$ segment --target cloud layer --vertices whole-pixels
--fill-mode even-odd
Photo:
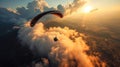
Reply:
[[[44,62],[46,60],[39,61],[45,63],[41,63],[42,67],[44,67],[44,64],[51,67],[74,67],[72,66],[81,67],[95,67],[94,63],[95,64],[99,67],[100,65],[104,67],[103,63],[98,63],[99,59],[98,57],[90,56],[89,57],[86,53],[87,50],[88,52],[89,48],[86,44],[84,40],[83,40],[81,35],[83,35],[79,33],[74,30],[72,30],[67,27],[62,28],[58,27],[55,27],[45,28],[44,24],[40,23],[38,23],[35,27],[31,28],[29,25],[30,22],[27,22],[24,27],[20,29],[19,34],[18,36],[20,40],[23,45],[27,45],[33,52],[34,55],[40,58],[44,58],[48,61],[46,62],[48,63]],[[55,36],[56,37],[58,38],[58,41],[54,41]],[[97,57],[98,59],[96,59]],[[92,61],[94,62],[91,62]]]

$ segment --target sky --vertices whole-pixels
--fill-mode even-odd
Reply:
[[[26,7],[29,2],[34,1],[32,0],[0,0],[0,7],[11,8],[15,9],[17,7],[21,7],[22,6]],[[72,0],[46,0],[51,7],[56,6],[59,4],[64,4],[74,1]]]
[[[89,0],[89,2],[93,5],[104,7],[105,6],[109,6],[120,5],[120,0]]]
[[[30,2],[34,0],[0,0],[0,7],[11,8],[15,9],[17,7],[21,6],[25,6]],[[120,0],[87,0],[88,4],[94,5],[94,6],[98,7],[102,7],[105,6],[103,7],[107,6],[105,7],[110,6],[120,5]],[[46,0],[50,6],[55,6],[59,4],[64,4],[74,1],[72,0]]]
[[[34,0],[0,0],[0,7],[11,8],[15,9],[16,7],[21,6],[25,6],[30,2]]]
[[[85,7],[86,9],[86,6],[91,6],[93,10],[96,9],[98,10],[96,11],[95,12],[100,12],[95,14],[97,15],[103,15],[100,13],[105,13],[105,14],[109,13],[110,14],[111,13],[117,15],[118,15],[118,14],[120,10],[120,0],[86,0],[86,4],[83,6],[83,11]],[[12,9],[16,10],[16,8],[21,7],[25,7],[25,9],[28,4],[29,3],[35,0],[0,0],[0,7],[8,8],[12,8]],[[72,0],[45,0],[49,6],[50,7],[55,7],[56,8],[59,4],[65,6],[69,4],[67,3],[71,3],[74,1]],[[92,11],[92,15],[95,15],[93,14],[94,12],[93,13]],[[34,8],[33,9],[34,11]]]
[[[84,5],[85,7],[84,6],[83,9],[84,11],[84,8],[88,6],[91,6],[93,10],[94,9],[97,9],[97,12],[100,12],[97,14],[96,12],[96,15],[100,15],[102,13],[106,13],[104,14],[109,13],[116,14],[114,13],[118,14],[120,10],[120,0],[86,0],[86,4]],[[28,4],[29,3],[35,0],[0,0],[0,7],[9,8],[16,10],[17,7],[25,7],[25,9]],[[72,3],[74,1],[72,0],[44,0],[48,3],[49,7],[55,7],[55,8],[60,4],[64,6],[65,6],[69,3]],[[79,12],[82,11],[81,9]]]

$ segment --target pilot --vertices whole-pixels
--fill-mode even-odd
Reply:
[[[58,41],[58,38],[56,37],[54,37],[54,41]]]

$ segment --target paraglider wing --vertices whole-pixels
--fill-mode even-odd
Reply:
[[[54,10],[52,11],[50,11],[44,12],[34,17],[31,21],[30,26],[33,27],[37,22],[40,18],[47,14],[51,14],[59,16],[61,19],[63,16],[63,15],[60,11]]]

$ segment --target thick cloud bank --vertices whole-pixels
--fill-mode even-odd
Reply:
[[[41,11],[45,11],[54,10],[58,10],[62,12],[66,15],[72,14],[72,13],[76,11],[83,6],[86,2],[85,0],[73,0],[73,2],[71,3],[66,4],[68,5],[64,5],[60,4],[56,6],[58,8],[52,7],[48,7],[51,5],[47,5],[49,4],[44,0],[36,0],[37,5],[40,10]]]
[[[20,6],[22,7],[17,7],[16,10],[9,8],[4,8],[0,7],[0,15],[1,13],[0,17],[1,19],[0,20],[0,24],[10,23],[11,24],[20,25],[26,21],[30,20],[31,19],[38,14],[42,12],[53,10],[58,10],[65,14],[66,15],[68,15],[76,11],[85,4],[85,1],[83,0],[75,0],[71,3],[69,3],[66,5],[64,5],[60,4],[56,6],[58,8],[52,7],[51,8],[45,0],[36,0],[34,1],[33,1],[29,3],[28,3],[26,7]],[[48,18],[52,19],[50,18],[54,16],[52,16],[48,17],[50,16],[46,17],[46,19],[50,19]]]
[[[79,33],[74,30],[72,30],[67,27],[62,28],[60,27],[55,27],[45,28],[44,24],[43,23],[39,23],[32,28],[31,26],[30,28],[30,22],[28,22],[19,30],[19,34],[18,36],[20,40],[23,45],[27,45],[33,52],[34,55],[40,58],[42,58],[41,62],[43,62],[44,63],[40,63],[38,64],[42,67],[47,67],[45,66],[50,67],[93,67],[97,66],[100,67],[104,67],[105,65],[104,63],[100,61],[98,57],[90,56],[89,57],[86,53],[87,50],[88,52],[89,48],[86,44],[84,40],[82,38],[81,33]],[[58,38],[58,41],[54,41],[55,36],[56,37]],[[36,66],[38,66],[37,64]]]

